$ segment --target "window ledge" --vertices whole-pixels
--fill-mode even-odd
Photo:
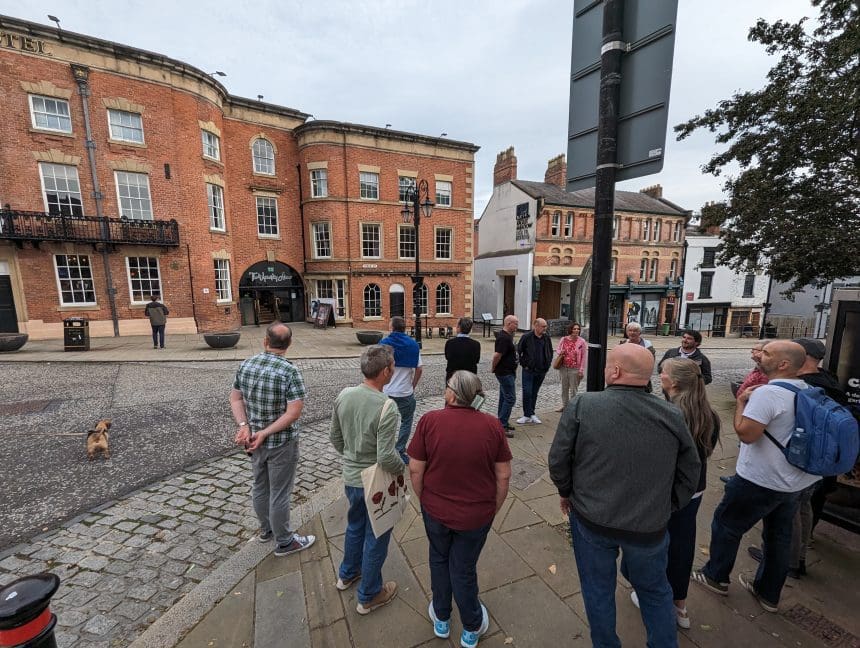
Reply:
[[[128,147],[142,149],[146,149],[147,147],[146,143],[140,143],[131,141],[119,140],[109,138],[108,143],[112,145]]]
[[[70,133],[62,131],[58,131],[33,127],[28,128],[30,133],[44,135],[54,135],[54,136],[70,138],[75,139],[75,136],[74,132]]]
[[[88,311],[97,311],[102,309],[98,304],[82,304],[80,305],[62,305],[56,308],[58,312]]]
[[[206,161],[214,163],[222,167],[224,167],[224,163],[220,159],[211,157],[204,154],[204,155],[200,156]]]
[[[258,232],[258,238],[262,240],[281,240],[281,236],[279,234],[277,235],[273,235],[259,234]]]
[[[276,177],[276,173],[270,173],[272,174],[262,172],[252,171],[252,175],[255,176],[266,178],[274,178]],[[206,159],[210,159],[212,158],[208,158]]]
[[[384,317],[380,316],[366,316],[362,318],[362,321],[382,321]]]
[[[215,234],[226,235],[227,233],[226,229],[221,229],[211,228],[210,226],[209,232]]]

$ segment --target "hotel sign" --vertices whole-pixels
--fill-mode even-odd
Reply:
[[[0,31],[0,47],[15,50],[48,56],[54,56],[47,48],[49,44],[48,42],[34,37]]]

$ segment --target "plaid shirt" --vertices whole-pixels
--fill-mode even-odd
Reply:
[[[242,392],[248,421],[251,432],[255,433],[265,428],[284,414],[290,401],[304,400],[306,393],[303,379],[298,369],[290,362],[280,355],[266,351],[244,361],[237,372],[233,387]],[[287,429],[273,433],[263,442],[263,448],[276,448],[297,437],[299,432],[297,420]]]

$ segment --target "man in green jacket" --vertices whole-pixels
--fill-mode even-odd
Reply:
[[[397,595],[397,584],[393,581],[383,583],[381,570],[386,557],[391,534],[390,530],[378,538],[374,534],[365,502],[361,471],[375,464],[393,475],[401,475],[405,465],[395,447],[400,421],[400,415],[397,406],[381,389],[390,381],[395,369],[395,358],[390,346],[372,345],[361,356],[361,369],[364,379],[358,386],[346,388],[336,398],[331,421],[330,438],[334,447],[342,457],[342,474],[349,506],[344,544],[344,557],[339,569],[337,588],[343,591],[359,580],[357,613],[364,615],[388,603]]]

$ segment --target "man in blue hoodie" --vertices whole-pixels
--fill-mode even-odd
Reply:
[[[390,382],[382,389],[397,405],[401,419],[401,423],[395,447],[404,462],[408,464],[409,460],[406,449],[411,431],[416,404],[414,389],[422,376],[423,364],[417,342],[406,334],[406,322],[403,317],[395,316],[390,319],[390,334],[379,342],[392,347],[395,359],[395,370]]]

